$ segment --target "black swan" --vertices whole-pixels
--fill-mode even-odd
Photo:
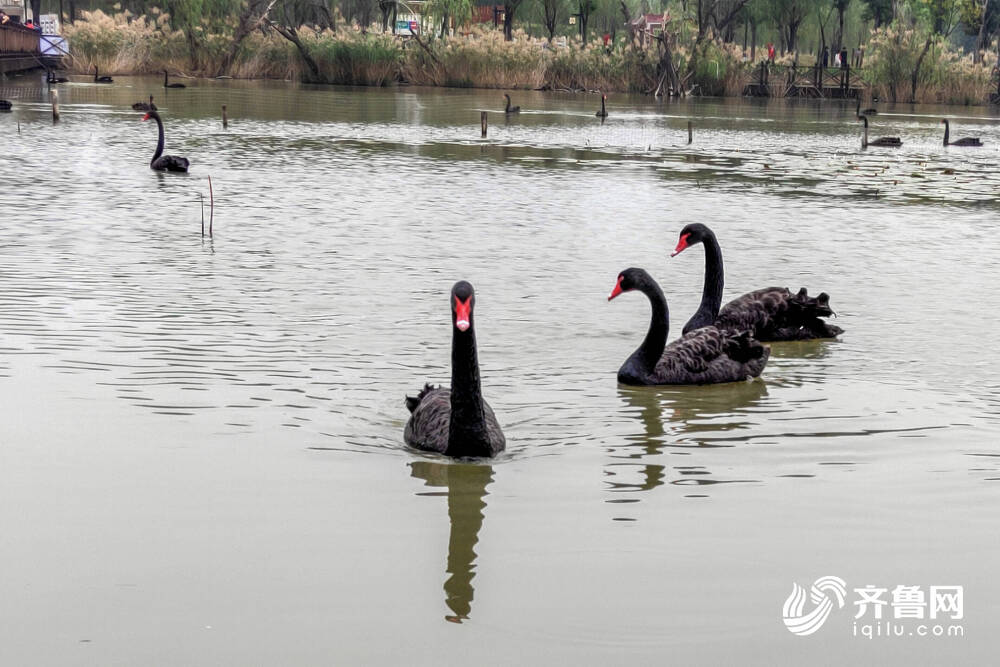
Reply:
[[[869,125],[867,116],[861,114],[858,118],[864,122],[864,134],[862,140],[862,148],[865,148],[869,146],[898,147],[902,145],[900,138],[896,137],[883,137],[870,141],[868,139],[868,131]]]
[[[10,101],[0,99],[0,111],[10,111],[13,105]]]
[[[168,74],[167,70],[164,70],[164,88],[170,88],[179,89],[186,88],[185,84],[179,83],[168,83]]]
[[[966,137],[953,142],[949,141],[950,135],[950,127],[948,119],[942,119],[941,122],[945,125],[944,146],[955,146],[978,147],[983,145],[980,139],[976,137]]]
[[[109,76],[99,76],[99,71],[97,66],[95,63],[94,67],[95,71],[94,82],[99,83],[113,83],[113,78]]]
[[[520,106],[511,106],[511,99],[509,94],[503,94],[506,99],[506,104],[505,113],[509,114],[512,113],[519,113],[521,110]]]
[[[64,83],[69,81],[69,79],[65,77],[57,77],[53,71],[50,68],[47,72],[47,83]]]
[[[157,111],[157,108],[153,102],[153,97],[154,96],[150,95],[149,102],[137,102],[132,105],[132,109],[138,111]]]
[[[187,158],[170,155],[163,155],[164,139],[164,130],[162,121],[157,111],[151,110],[143,116],[143,121],[153,118],[156,122],[158,127],[158,141],[156,150],[150,164],[150,168],[158,171],[187,172],[190,164]]]
[[[692,223],[682,228],[673,256],[698,243],[704,243],[706,258],[703,294],[699,308],[683,329],[684,333],[707,326],[736,331],[748,331],[757,339],[763,341],[803,340],[837,337],[843,330],[820,319],[832,314],[829,304],[829,296],[824,292],[814,298],[809,297],[804,287],[795,295],[784,287],[770,287],[745,294],[721,307],[724,284],[724,271],[721,249],[713,231],[704,224]]]
[[[607,95],[602,93],[601,104],[601,108],[595,115],[598,117],[606,118],[608,115],[606,108],[606,103]]]
[[[861,111],[861,101],[859,96],[857,99],[856,115],[859,119],[863,115],[877,115],[878,113],[877,109],[873,108],[869,108]]]
[[[770,349],[752,338],[749,333],[738,333],[711,327],[699,328],[666,346],[669,327],[669,314],[666,300],[659,286],[644,269],[630,268],[619,274],[616,284],[608,299],[612,300],[623,292],[638,290],[646,295],[652,306],[652,316],[648,332],[640,347],[627,359],[618,371],[618,382],[630,385],[683,385],[712,384],[741,381],[760,375],[768,360]]]
[[[474,325],[475,294],[472,285],[465,281],[458,281],[451,290],[452,336],[452,369],[451,390],[426,384],[416,397],[406,397],[406,406],[412,414],[404,429],[405,443],[417,449],[441,453],[453,457],[493,457],[505,449],[505,438],[491,408],[482,397]]]

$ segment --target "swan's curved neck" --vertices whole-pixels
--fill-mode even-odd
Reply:
[[[652,310],[650,324],[647,334],[639,348],[628,358],[619,371],[619,375],[629,375],[642,378],[652,374],[663,353],[665,347],[669,329],[669,316],[667,303],[664,294],[656,282],[643,285],[640,289],[650,301]]]
[[[164,147],[164,130],[162,122],[158,115],[153,117],[157,124],[158,130],[158,141],[156,150],[151,160],[151,163],[157,160],[162,155]]]
[[[702,242],[705,248],[705,273],[702,299],[699,307],[695,314],[684,327],[684,333],[694,329],[714,324],[720,312],[724,285],[724,268],[721,250],[714,233],[710,232],[704,237]]]
[[[470,326],[464,333],[453,325],[452,358],[452,374],[450,398],[451,403],[448,446],[445,453],[450,456],[463,457],[488,456],[490,453],[481,388],[474,323],[470,314]]]
[[[504,110],[509,111],[511,108],[511,100],[509,95],[505,95],[506,101],[506,109]]]
[[[950,127],[949,122],[946,120],[944,121],[945,127],[944,144],[945,146],[949,145],[950,133]]]
[[[606,108],[605,99],[602,95],[602,105],[601,107],[602,115],[606,115]]]

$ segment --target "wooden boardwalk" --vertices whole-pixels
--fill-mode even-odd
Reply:
[[[832,68],[819,65],[806,67],[791,65],[776,65],[765,61],[754,67],[751,76],[751,81],[744,87],[744,95],[762,97],[790,97],[846,99],[863,96],[871,87],[865,78],[864,70],[848,66]]]

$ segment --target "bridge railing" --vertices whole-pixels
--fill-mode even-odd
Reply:
[[[39,53],[40,32],[18,25],[0,25],[0,55],[35,54]]]

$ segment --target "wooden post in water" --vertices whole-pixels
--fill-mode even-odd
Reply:
[[[222,122],[224,129],[228,128],[227,107],[226,105],[222,105],[221,109],[222,111]]]
[[[688,142],[689,146],[692,143],[693,139],[693,126],[692,121],[689,120],[687,123],[688,137]]]
[[[58,122],[60,118],[60,114],[58,104],[58,91],[51,91],[52,107],[52,113],[53,123]]]
[[[208,175],[208,182],[210,194],[210,210],[209,233],[209,239],[214,238],[213,234],[214,212],[214,195],[213,193],[211,177]]]
[[[482,110],[481,115],[481,137],[486,139],[487,135],[487,129],[488,127],[487,112]]]

